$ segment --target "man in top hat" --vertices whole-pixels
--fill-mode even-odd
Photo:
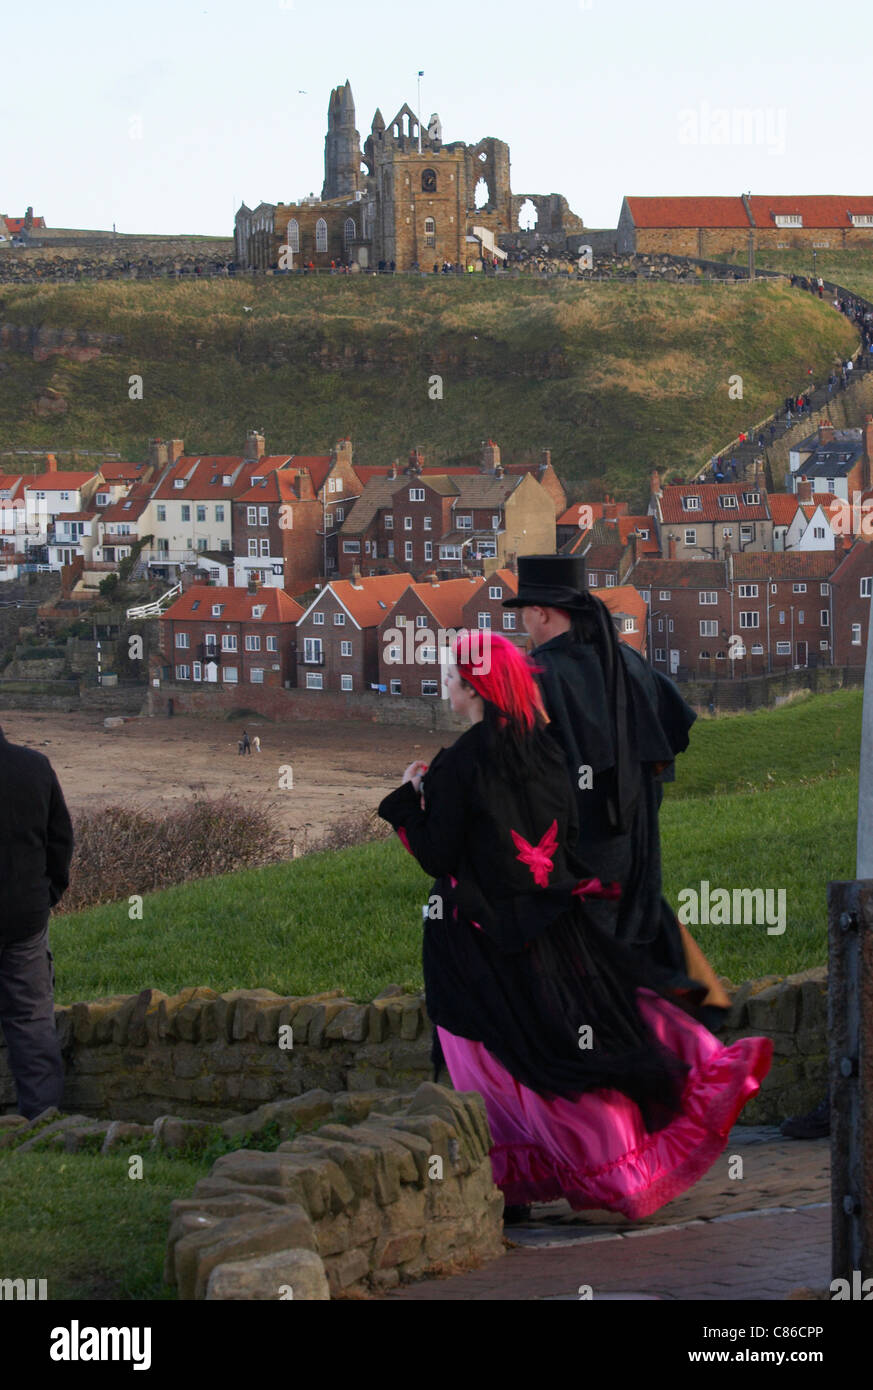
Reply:
[[[518,557],[518,595],[503,601],[503,607],[520,608],[552,728],[562,746],[577,798],[580,829],[576,852],[593,876],[622,885],[621,899],[588,904],[600,925],[621,940],[642,949],[669,974],[675,987],[706,999],[708,1023],[716,1027],[729,1001],[707,961],[662,896],[658,814],[664,781],[674,779],[674,758],[688,746],[688,731],[696,717],[672,681],[654,670],[639,654],[618,639],[609,610],[587,587],[585,561],[579,556],[537,555]]]

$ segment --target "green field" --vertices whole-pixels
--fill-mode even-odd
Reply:
[[[390,983],[421,989],[421,904],[427,900],[429,881],[394,837],[340,852],[311,855],[290,863],[187,884],[145,897],[142,921],[129,921],[126,901],[53,920],[58,1003],[137,991],[149,986],[171,993],[195,984],[220,990],[263,987],[298,995],[339,987],[358,1000],[370,999]],[[679,760],[676,784],[668,786],[661,814],[665,893],[676,906],[680,889],[699,886],[785,889],[787,926],[783,934],[768,933],[765,925],[701,926],[693,930],[718,971],[732,981],[800,970],[826,962],[826,883],[853,877],[861,704],[861,692],[838,692],[794,702],[780,709],[696,723],[689,751]]]
[[[873,301],[873,243],[865,250],[832,250],[827,248],[817,249],[814,263],[812,248],[772,250],[756,251],[756,266],[762,269],[779,270],[811,278],[814,273],[829,283],[833,283]],[[712,259],[748,264],[737,257],[719,256]]]
[[[0,294],[3,322],[33,328],[86,330],[123,337],[90,363],[55,355],[39,363],[23,352],[10,352],[0,382],[0,448],[54,448],[64,461],[78,448],[120,450],[124,458],[144,459],[148,437],[181,437],[192,453],[240,453],[247,427],[263,426],[269,451],[325,452],[339,437],[351,436],[359,463],[385,463],[418,445],[435,464],[476,460],[481,439],[496,438],[507,462],[536,458],[546,446],[562,479],[643,502],[652,466],[694,473],[712,452],[771,412],[813,367],[817,379],[855,347],[856,335],[830,308],[779,283],[612,284],[457,277],[326,277],[180,283],[102,282],[4,287]],[[49,386],[67,401],[67,413],[46,419],[35,415],[35,403]],[[143,399],[129,400],[127,379],[135,373],[143,378]],[[728,377],[743,375],[743,400],[729,399]],[[433,374],[442,377],[442,399],[430,399]]]

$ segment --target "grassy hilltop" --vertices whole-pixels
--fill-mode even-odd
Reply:
[[[303,454],[325,451],[338,436],[350,435],[361,463],[385,462],[419,444],[434,463],[477,457],[481,439],[495,437],[508,461],[520,461],[549,446],[557,470],[569,480],[643,499],[651,466],[688,472],[808,381],[809,365],[818,379],[857,344],[851,326],[828,306],[779,284],[589,284],[454,277],[325,277],[196,282],[102,282],[8,287],[0,293],[0,322],[35,329],[75,329],[123,337],[88,363],[57,355],[36,363],[27,351],[8,351],[0,378],[0,448],[85,448],[117,449],[127,458],[143,458],[148,436],[183,437],[189,452],[240,452],[247,426],[264,426],[269,449]],[[66,414],[40,418],[35,403],[49,386],[67,401]],[[143,400],[128,399],[128,377],[143,376]],[[744,399],[729,399],[728,377],[742,374]],[[443,400],[429,399],[429,377],[442,376]]]

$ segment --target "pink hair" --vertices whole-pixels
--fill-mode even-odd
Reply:
[[[451,647],[452,657],[462,678],[499,711],[498,725],[502,727],[508,722],[529,732],[534,728],[537,712],[545,718],[545,709],[533,674],[537,670],[517,646],[501,634],[486,630],[463,630],[457,633]]]

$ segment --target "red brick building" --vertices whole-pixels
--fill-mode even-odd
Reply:
[[[463,614],[472,605],[485,609],[481,596],[489,583],[480,576],[440,581],[435,578],[408,586],[380,623],[378,633],[379,681],[391,695],[439,697],[444,693],[444,670],[441,664],[440,650],[450,642],[452,633],[470,625]]]
[[[834,664],[841,666],[861,666],[865,665],[869,626],[871,595],[873,591],[873,545],[859,538],[844,556],[831,576],[833,600],[833,634]]]
[[[357,572],[351,580],[331,580],[300,616],[297,624],[298,686],[311,690],[353,692],[368,691],[380,682],[379,649],[379,626],[412,581],[412,575],[404,573],[362,578]]]
[[[284,687],[294,686],[296,677],[296,625],[304,609],[289,596],[279,589],[258,588],[255,592],[233,587],[194,585],[176,600],[160,619],[161,649],[164,660],[164,678],[180,683]]]
[[[734,674],[729,656],[732,622],[731,599],[725,562],[708,560],[642,559],[631,570],[628,578],[648,606],[648,626],[647,641],[649,658],[655,668],[677,679],[730,676]]]

